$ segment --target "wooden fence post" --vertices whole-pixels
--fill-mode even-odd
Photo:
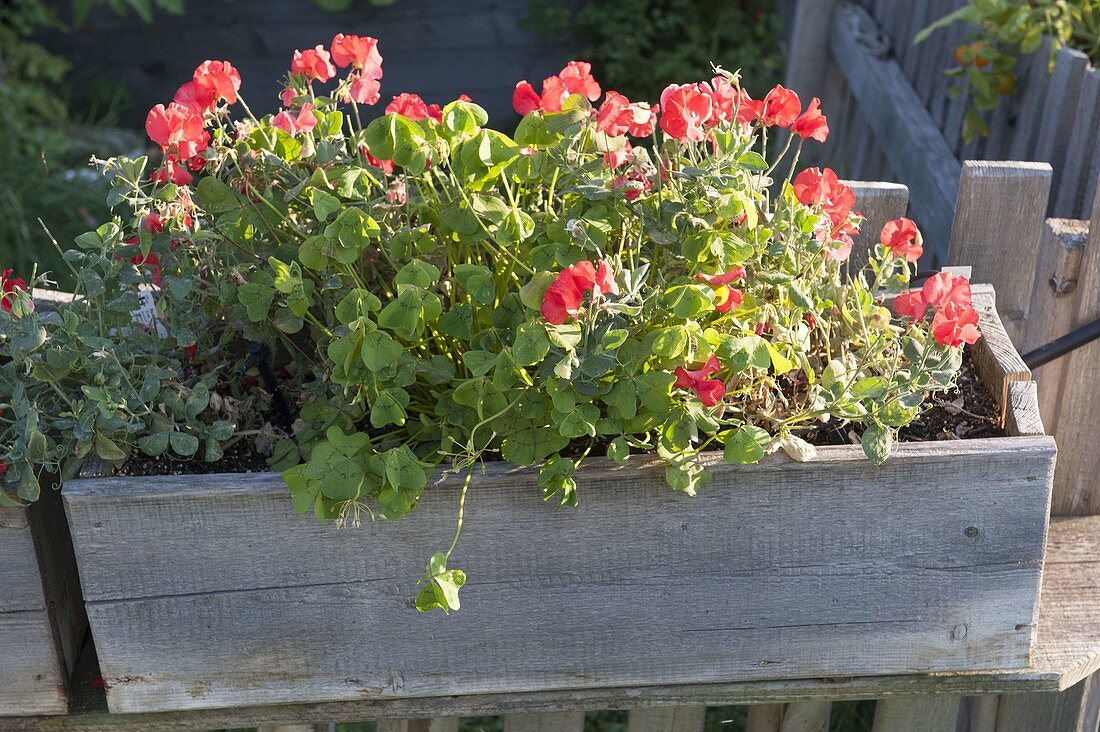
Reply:
[[[949,696],[908,697],[882,699],[877,702],[872,732],[956,732],[957,728],[962,698]]]
[[[1037,139],[1034,159],[1049,162],[1059,174],[1054,183],[1050,208],[1054,209],[1054,202],[1059,193],[1070,138],[1076,124],[1087,125],[1085,120],[1077,120],[1076,116],[1083,78],[1088,65],[1088,58],[1085,53],[1064,46],[1057,52],[1053,71],[1049,77],[1043,80],[1047,87]],[[1085,150],[1079,150],[1077,154],[1083,154]]]
[[[996,732],[1095,732],[1100,722],[1099,708],[1100,702],[1100,679],[1095,675],[1064,691],[1002,695],[1000,699],[997,715]]]
[[[1059,446],[1059,456],[1054,485],[1053,514],[1058,515],[1086,515],[1100,513],[1100,484],[1096,478],[1100,473],[1100,447],[1095,422],[1100,406],[1100,395],[1094,381],[1096,366],[1100,361],[1100,341],[1095,341],[1062,358],[1065,362],[1057,421],[1052,427]],[[1100,187],[1092,206],[1088,243],[1085,248],[1077,289],[1078,297],[1077,311],[1071,327],[1083,325],[1100,317]]]
[[[628,725],[627,732],[703,732],[706,714],[706,706],[696,707],[666,707],[630,710],[628,717]]]
[[[785,85],[798,93],[807,103],[812,96],[822,96],[830,60],[828,34],[826,30],[830,27],[837,0],[797,0],[794,15],[785,80]]]
[[[1100,74],[1095,70],[1085,74],[1081,86],[1078,104],[1070,117],[1075,121],[1068,142],[1068,149],[1061,172],[1056,201],[1053,214],[1060,217],[1072,217],[1081,216],[1080,210],[1086,209],[1091,200],[1086,198],[1090,173],[1095,180],[1096,173],[1090,171],[1090,157],[1088,153],[1098,146],[1098,128],[1100,124]]]
[[[582,732],[584,726],[585,712],[556,712],[553,713],[506,715],[504,722],[504,732]]]
[[[457,732],[459,719],[454,717],[447,718],[380,720],[377,724],[377,732]]]
[[[750,706],[746,732],[828,732],[831,710],[831,701],[805,701],[786,704],[760,704]]]
[[[1015,343],[1022,334],[1030,300],[1052,176],[1052,168],[1048,163],[965,161],[962,169],[947,261],[951,265],[973,266],[973,281],[992,284],[997,292],[997,307],[1007,331]]]

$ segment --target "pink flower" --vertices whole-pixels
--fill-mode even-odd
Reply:
[[[598,99],[601,93],[601,88],[592,75],[590,63],[581,61],[569,61],[558,76],[565,88],[569,94],[579,94],[593,102]]]
[[[395,97],[385,109],[385,114],[399,114],[411,120],[416,121],[427,119],[431,116],[428,105],[422,99],[419,95],[410,93],[403,93]]]
[[[241,86],[241,78],[239,72],[227,61],[221,61],[207,60],[198,66],[193,75],[193,82],[208,91],[214,97],[234,105],[238,100],[238,92]]]
[[[634,113],[627,98],[615,91],[608,91],[597,113],[597,130],[613,137],[621,136],[627,133],[634,121]]]
[[[360,151],[364,156],[369,164],[383,171],[385,174],[390,175],[394,173],[395,165],[392,160],[379,160],[372,155],[366,147],[360,147]]]
[[[300,132],[309,132],[317,125],[317,119],[311,103],[305,103],[296,116],[285,110],[275,115],[272,120],[272,125],[292,136],[296,135]]]
[[[735,280],[744,279],[747,270],[742,266],[736,266],[724,273],[713,275],[696,274],[696,278],[709,284],[715,287],[727,285]]]
[[[329,53],[322,45],[318,45],[313,49],[309,49],[304,51],[296,50],[292,58],[291,69],[292,73],[303,75],[307,80],[324,82],[336,76],[336,70],[331,62]]]
[[[617,168],[631,161],[633,157],[633,149],[629,142],[625,142],[623,146],[617,150],[607,152],[604,156],[604,161],[607,166],[612,169]]]
[[[194,81],[190,81],[180,86],[174,95],[173,102],[187,109],[195,114],[203,114],[215,104],[215,95],[211,90]]]
[[[646,103],[636,103],[631,105],[631,109],[633,118],[627,133],[632,136],[642,138],[651,136],[654,132],[657,124],[658,114],[660,109],[659,105],[649,105]]]
[[[25,291],[28,289],[25,281],[21,278],[12,277],[13,269],[6,269],[0,275],[0,309],[8,313],[12,312],[13,305],[17,296],[16,291]]]
[[[143,221],[143,226],[147,232],[153,234],[161,232],[164,228],[164,224],[162,218],[159,213],[153,212],[148,214]]]
[[[911,318],[917,322],[923,319],[928,308],[928,304],[924,299],[921,290],[911,290],[898,294],[893,301],[893,306],[894,310],[899,316]]]
[[[696,278],[712,286],[716,297],[715,308],[717,312],[724,313],[741,305],[743,301],[743,293],[738,289],[727,286],[736,280],[744,279],[746,272],[744,266],[736,266],[726,272],[714,275],[696,274]]]
[[[583,261],[568,267],[560,272],[545,293],[540,311],[549,323],[560,326],[570,316],[575,316],[579,313],[585,294],[591,291],[593,301],[605,294],[618,294],[619,288],[606,261],[600,260],[598,268],[589,261]]]
[[[935,307],[942,307],[952,303],[959,306],[971,306],[972,298],[971,287],[967,278],[950,274],[945,272],[940,272],[929,278],[924,284],[921,291],[924,301],[928,304]]]
[[[170,182],[178,186],[189,185],[193,180],[193,176],[182,166],[177,162],[170,158],[165,158],[162,167],[154,171],[150,175],[150,180],[163,184]]]
[[[980,332],[978,328],[979,317],[972,306],[962,306],[950,301],[934,315],[931,326],[936,341],[943,345],[957,347],[963,344],[974,344],[980,337]]]
[[[150,139],[161,147],[165,154],[180,160],[191,158],[207,148],[210,138],[204,127],[202,117],[183,105],[173,102],[166,107],[160,104],[153,107],[147,115],[145,127]]]
[[[380,100],[380,82],[376,79],[369,78],[359,75],[352,80],[348,88],[348,97],[357,104],[374,105]]]
[[[350,65],[357,70],[373,69],[377,68],[379,79],[381,75],[382,58],[377,48],[378,41],[372,37],[364,37],[353,35],[337,34],[333,39],[331,45],[331,57],[336,66],[344,68]]]
[[[681,85],[671,84],[662,92],[660,105],[662,110],[660,124],[663,131],[675,139],[682,141],[688,140],[696,142],[702,141],[706,135],[705,125],[709,122],[713,112],[713,103],[710,96],[700,91],[696,85],[689,84]]]
[[[699,85],[701,90],[710,96],[713,102],[714,112],[712,119],[713,124],[720,122],[729,122],[733,120],[734,102],[737,96],[735,88],[728,79],[722,76],[716,76],[709,82],[703,82]]]
[[[820,111],[820,98],[814,97],[806,109],[791,125],[791,131],[804,139],[810,138],[821,142],[825,142],[829,133],[829,129],[826,118]]]
[[[914,262],[918,261],[923,251],[922,244],[922,237],[915,223],[910,219],[903,217],[887,222],[880,233],[880,242],[896,256],[904,258],[907,262]]]
[[[563,104],[569,93],[560,77],[552,75],[543,81],[542,94],[537,94],[531,84],[526,81],[518,82],[513,93],[513,107],[520,115],[525,115],[537,110],[549,113],[561,111]]]
[[[700,369],[694,370],[689,370],[683,367],[677,367],[674,372],[676,379],[674,386],[678,388],[689,389],[695,393],[704,406],[711,407],[716,405],[724,398],[726,391],[724,382],[719,379],[710,378],[721,369],[722,365],[713,354]]]
[[[736,115],[737,122],[743,125],[750,125],[755,122],[760,121],[763,117],[765,104],[763,100],[753,100],[747,92],[738,86],[735,102],[737,110]]]
[[[764,124],[768,126],[774,125],[784,128],[790,127],[794,123],[801,111],[801,104],[797,94],[793,91],[785,88],[781,85],[777,85],[764,97],[762,117]]]

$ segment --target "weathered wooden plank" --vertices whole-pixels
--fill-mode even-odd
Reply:
[[[849,262],[853,271],[858,271],[867,263],[870,252],[879,240],[882,227],[886,222],[905,215],[908,203],[908,188],[902,184],[883,182],[844,181],[854,192],[856,199],[856,208],[864,217],[860,231],[855,238],[855,243]]]
[[[1085,681],[1063,692],[1051,692],[1028,694],[1009,694],[1001,697],[997,715],[997,732],[1029,732],[1036,729],[1045,732],[1095,732],[1097,724],[1094,716],[1090,727],[1086,721],[1087,710],[1082,707],[1089,681]]]
[[[786,70],[785,85],[797,92],[806,102],[813,96],[820,96],[826,109],[836,100],[822,96],[829,59],[828,37],[821,29],[830,27],[837,0],[798,0],[795,8]]]
[[[997,714],[1000,697],[995,695],[985,695],[978,697],[967,697],[969,716],[969,726],[960,732],[996,732]]]
[[[1044,427],[1040,414],[1036,389],[1036,383],[1032,381],[1019,381],[1008,384],[1008,401],[1006,411],[1005,429],[1011,435],[1019,436],[1028,435],[1036,436],[1045,434]]]
[[[1088,215],[1084,209],[1085,199],[1091,154],[1098,143],[1098,131],[1100,127],[1100,73],[1089,69],[1082,78],[1077,108],[1071,115],[1067,115],[1071,128],[1057,188],[1054,215],[1061,217],[1074,217]]]
[[[1020,80],[1024,85],[1021,97],[1015,131],[1010,149],[1010,158],[1014,160],[1033,160],[1048,87],[1049,67],[1049,39],[1044,39],[1043,45],[1030,57],[1029,70],[1026,80]]]
[[[1059,173],[1054,180],[1050,205],[1052,210],[1059,193],[1069,143],[1074,127],[1078,123],[1077,116],[1082,81],[1088,65],[1088,58],[1085,53],[1063,46],[1056,54],[1054,69],[1047,81],[1047,86],[1034,156],[1036,160],[1049,162]]]
[[[1014,338],[1021,335],[1031,296],[1052,174],[1049,163],[966,161],[962,167],[947,260],[949,264],[973,266],[973,280],[992,284],[998,293],[998,311],[1010,336]]]
[[[582,732],[584,725],[584,712],[560,712],[554,713],[519,715],[509,715],[505,716],[504,732]]]
[[[48,612],[44,609],[0,613],[0,719],[5,715],[49,715],[64,714],[68,709],[68,699],[61,665]],[[0,729],[7,729],[7,723],[0,723]]]
[[[1084,195],[1081,203],[1079,216],[1086,219],[1089,215],[1089,205],[1095,200],[1098,193],[1098,182],[1100,182],[1100,134],[1097,139],[1092,149],[1081,153],[1088,161],[1087,166],[1083,174]],[[1100,75],[1100,70],[1093,69],[1088,72],[1093,76]]]
[[[833,55],[842,69],[874,135],[900,182],[908,186],[910,193],[910,208],[923,227],[930,261],[942,261],[946,258],[951,216],[955,203],[960,168],[957,160],[901,68],[893,58],[878,56],[865,39],[878,28],[864,10],[849,5],[839,8],[835,16],[831,35]]]
[[[749,706],[746,728],[746,732],[778,732],[782,723],[784,704],[762,704]]]
[[[1100,342],[1095,341],[1062,358],[1066,362],[1063,373],[1060,410],[1052,432],[1059,437],[1063,452],[1055,484],[1054,510],[1057,515],[1068,514],[1100,513],[1100,460],[1095,423],[1096,415],[1100,410],[1100,393],[1090,381],[1100,357]],[[1077,292],[1078,304],[1074,328],[1100,318],[1100,190],[1093,204],[1089,229],[1089,239],[1084,252]]]
[[[44,609],[44,596],[26,508],[0,508],[0,613]]]
[[[335,724],[331,723],[318,723],[320,724],[290,725],[261,725],[257,727],[256,732],[334,732]],[[379,732],[383,732],[386,729],[389,722],[381,722],[379,725]],[[391,732],[406,732],[406,728],[400,728],[400,730],[394,730]]]
[[[1100,626],[1095,615],[1100,604],[1100,564],[1094,560],[1100,552],[1100,516],[1056,519],[1052,522],[1044,581],[1040,630],[1032,667],[1020,670],[963,674],[923,674],[845,678],[829,678],[667,686],[599,688],[520,693],[392,699],[361,699],[350,701],[124,715],[108,714],[90,680],[94,673],[85,674],[89,683],[79,687],[81,713],[73,716],[25,718],[0,717],[0,728],[12,732],[170,732],[251,726],[277,720],[290,723],[439,716],[477,716],[516,713],[680,705],[717,705],[782,703],[803,700],[847,700],[935,694],[984,695],[1066,689],[1100,669]]]
[[[780,732],[828,732],[831,712],[831,702],[820,700],[788,703],[784,710]]]
[[[634,709],[629,711],[627,732],[703,732],[706,715],[706,706],[695,706],[693,707],[670,707],[647,709]]]
[[[973,305],[978,314],[982,337],[970,350],[980,379],[998,396],[1002,412],[1002,422],[1009,406],[1008,391],[1011,383],[1031,380],[1030,371],[1013,345],[999,316],[995,293],[989,285],[972,285]]]
[[[1088,222],[1071,219],[1048,219],[1045,223],[1034,284],[1023,336],[1018,339],[1019,351],[1026,353],[1072,330],[1077,314],[1077,287],[1088,234]],[[1059,359],[1036,369],[1033,377],[1038,386],[1039,406],[1044,422],[1053,429],[1057,423],[1067,359]]]
[[[916,697],[911,699],[886,699],[877,702],[872,732],[956,732],[962,700],[959,696],[945,696]]]
[[[459,723],[459,717],[443,717],[439,718],[406,719],[390,720],[379,720],[377,732],[457,732]]]
[[[938,83],[943,83],[942,72],[947,67],[942,63],[945,56],[944,51],[947,45],[947,33],[942,30],[933,34],[916,47],[921,49],[919,56],[919,68],[914,81],[914,85],[926,109],[930,109],[934,91]],[[929,10],[928,18],[930,22],[942,17],[946,13],[950,0],[928,0]]]

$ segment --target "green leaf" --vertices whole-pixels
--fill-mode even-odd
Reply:
[[[751,170],[758,171],[762,171],[767,170],[769,166],[764,158],[758,153],[754,151],[749,151],[744,153],[738,158],[737,163]]]
[[[103,460],[111,462],[125,460],[129,455],[123,450],[113,441],[101,433],[97,433],[95,439],[95,447],[97,455]]]
[[[879,465],[885,462],[889,456],[893,440],[893,436],[890,429],[878,423],[871,423],[865,430],[861,438],[861,444],[865,453],[873,464]]]
[[[182,457],[191,457],[197,452],[199,445],[199,439],[192,435],[184,432],[174,431],[169,434],[169,439],[171,447],[174,452]]]
[[[736,430],[729,433],[726,438],[724,453],[724,459],[728,462],[740,464],[753,464],[758,462],[763,456],[771,440],[770,434],[765,430],[759,427],[751,425],[744,425]]]
[[[365,333],[361,350],[361,357],[365,366],[373,372],[380,372],[392,366],[404,351],[403,347],[387,333],[376,330]]]
[[[258,283],[249,282],[242,285],[238,288],[237,295],[240,303],[245,306],[247,315],[250,321],[255,322],[263,321],[267,316],[275,295],[274,287]]]
[[[323,222],[340,210],[341,204],[340,200],[335,196],[318,188],[310,188],[311,201],[314,213],[318,221]]]
[[[154,457],[162,454],[168,449],[169,443],[169,431],[162,431],[144,436],[137,441],[137,446],[147,455]]]
[[[521,325],[517,332],[515,341],[512,347],[512,353],[518,365],[523,366],[535,365],[543,360],[549,351],[550,347],[550,341],[544,325],[538,322],[526,322]]]
[[[566,447],[568,439],[542,426],[520,430],[504,438],[501,448],[501,458],[522,465],[531,465]]]
[[[415,492],[417,496],[427,484],[427,474],[421,462],[407,445],[402,445],[382,453],[386,479],[391,486],[400,490]]]
[[[473,376],[482,376],[489,372],[495,364],[497,359],[497,355],[487,351],[481,350],[471,350],[462,354],[462,359],[467,368]]]
[[[207,212],[213,214],[221,214],[240,209],[242,205],[240,200],[236,193],[221,180],[215,176],[205,176],[199,180],[196,190],[200,207]]]
[[[493,273],[486,267],[468,263],[463,263],[456,266],[454,270],[455,279],[463,291],[476,302],[485,305],[492,305],[496,299],[496,288]]]
[[[395,285],[407,284],[426,289],[438,282],[441,273],[437,267],[423,260],[413,259],[406,264],[396,275],[394,279]]]
[[[424,585],[415,598],[415,605],[418,611],[427,612],[436,608],[448,613],[452,610],[460,610],[459,591],[466,581],[466,574],[459,569],[446,569],[447,555],[441,552],[436,552],[432,557],[429,563]]]
[[[370,422],[373,427],[380,428],[391,424],[404,425],[407,417],[405,407],[409,404],[410,398],[407,392],[400,388],[384,389],[371,403]]]
[[[694,318],[711,309],[714,298],[713,288],[705,284],[689,283],[668,288],[665,292],[663,298],[664,303],[676,317],[686,319]]]
[[[625,438],[620,436],[616,438],[608,445],[607,452],[607,456],[616,462],[620,464],[626,463],[630,455],[630,448],[629,444]]]

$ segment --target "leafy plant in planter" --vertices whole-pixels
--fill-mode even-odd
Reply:
[[[167,104],[150,110],[146,129],[165,154],[158,168],[143,158],[103,160],[118,217],[78,239],[66,257],[78,280],[75,300],[55,312],[36,315],[27,285],[6,275],[0,335],[4,478],[20,499],[34,500],[43,468],[71,476],[93,454],[119,468],[137,455],[217,461],[247,439],[284,475],[296,509],[324,519],[398,518],[414,508],[437,465],[470,477],[479,461],[498,458],[538,468],[544,499],[571,506],[584,498],[573,474],[592,453],[627,462],[635,452],[656,454],[671,488],[694,495],[708,480],[699,455],[719,448],[732,463],[754,463],[772,449],[810,461],[814,435],[837,424],[860,424],[864,451],[875,464],[887,460],[897,429],[915,418],[927,393],[949,388],[962,360],[961,346],[979,338],[967,280],[943,273],[893,301],[898,319],[884,306],[884,293],[904,291],[921,250],[921,235],[907,218],[888,223],[865,271],[845,270],[859,221],[852,192],[828,169],[795,170],[804,140],[824,140],[829,130],[816,98],[804,110],[795,93],[778,86],[756,101],[724,70],[706,82],[668,86],[655,106],[601,90],[585,62],[572,62],[538,88],[517,83],[513,103],[523,118],[513,138],[487,127],[486,112],[466,98],[438,107],[408,93],[392,98],[384,115],[362,127],[359,106],[378,103],[382,61],[375,39],[338,35],[330,46],[295,52],[278,115],[256,118],[239,95],[240,77],[228,61],[207,61]],[[463,488],[454,540],[429,560],[416,607],[456,609],[464,574],[448,564],[462,526]],[[271,348],[295,417],[282,419],[277,396],[248,382],[241,339]],[[777,127],[791,131],[783,150],[771,156],[767,141]],[[650,138],[653,148],[631,147],[631,138]],[[234,122],[228,108],[238,103],[246,116]]]

